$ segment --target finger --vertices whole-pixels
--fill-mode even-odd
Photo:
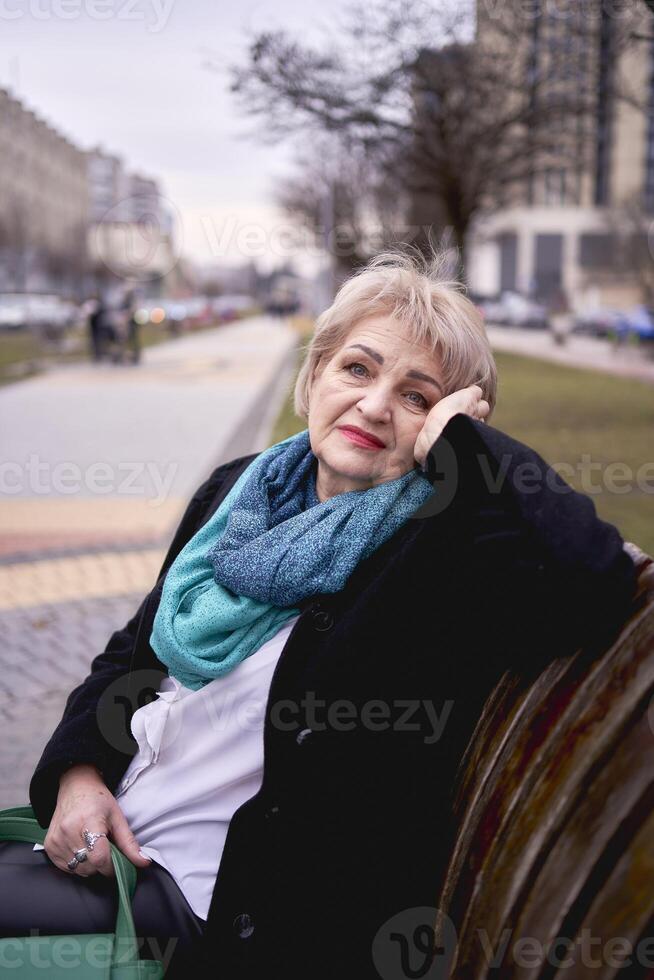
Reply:
[[[44,852],[51,863],[60,870],[68,874],[74,873],[67,866],[67,861],[71,859],[73,855],[73,850],[69,851],[67,845],[61,838],[61,834],[51,825],[47,832],[43,842]]]
[[[74,851],[66,849],[58,849],[55,851],[50,850],[45,852],[52,864],[65,873],[71,875],[76,875],[80,877],[88,877],[95,872],[88,868],[88,860],[79,862],[72,868],[68,866],[68,862],[71,861],[74,855]]]
[[[89,876],[99,873],[110,876],[114,873],[111,858],[109,845],[106,837],[101,837],[96,840],[92,849],[88,847],[83,835],[84,828],[88,827],[92,832],[107,833],[107,823],[104,817],[95,814],[86,817],[82,820],[75,819],[75,831],[69,830],[65,835],[65,848],[70,850],[68,860],[72,857],[75,851],[81,848],[86,848],[87,859],[76,866],[75,872],[85,876]]]
[[[151,863],[151,859],[145,857],[140,854],[140,845],[132,832],[120,807],[116,804],[112,813],[111,822],[111,836],[114,843],[128,859],[138,867],[148,867]]]
[[[93,850],[88,852],[89,856],[88,861],[84,863],[84,867],[90,873],[99,873],[108,877],[114,877],[115,873],[111,856],[111,848],[107,837],[99,837],[94,844]],[[99,832],[100,828],[93,832]]]

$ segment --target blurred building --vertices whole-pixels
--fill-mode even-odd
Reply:
[[[95,147],[86,153],[91,218],[88,229],[88,252],[98,289],[112,279],[123,280],[131,284],[157,282],[156,294],[175,289],[176,268],[178,259],[175,249],[173,219],[156,180],[126,170],[121,158],[106,152],[100,147]],[[171,283],[162,284],[163,279],[170,279]]]
[[[654,212],[654,43],[644,39],[624,50],[615,43],[621,26],[619,5],[597,4],[591,17],[586,5],[567,4],[564,17],[556,4],[533,2],[533,15],[527,16],[519,4],[505,3],[499,7],[509,59],[524,66],[524,83],[532,98],[552,98],[583,86],[595,96],[584,118],[571,118],[560,130],[561,155],[534,169],[541,171],[513,189],[510,203],[494,201],[478,216],[469,238],[468,280],[472,290],[489,296],[510,289],[547,301],[562,289],[575,310],[602,305],[623,307],[648,300],[647,277],[652,260],[647,232]],[[498,8],[477,4],[477,43],[484,43],[487,34],[497,38]],[[652,16],[644,3],[640,5],[643,35],[653,35]],[[615,93],[628,89],[634,97],[629,102]],[[547,71],[555,55],[559,70]]]
[[[261,285],[264,280],[254,261],[251,260],[243,263],[230,265],[214,262],[205,263],[197,266],[196,273],[197,288],[204,294],[210,296],[218,296],[226,294],[244,294],[260,298]]]
[[[0,89],[0,265],[0,291],[73,292],[84,270],[86,257],[85,236],[89,218],[89,200],[85,154],[70,141],[4,89]]]
[[[175,281],[178,256],[175,251],[173,217],[155,179],[126,171],[122,160],[98,147],[84,152],[4,89],[0,91],[0,291],[68,294],[82,298],[92,289],[125,288],[138,283],[156,281],[159,293]]]
[[[128,220],[129,188],[128,176],[124,168],[123,161],[117,156],[107,153],[96,147],[86,153],[90,204],[90,219],[92,223],[102,221],[109,212],[118,220]]]

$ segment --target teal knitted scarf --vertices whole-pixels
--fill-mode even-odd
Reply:
[[[167,573],[149,644],[158,658],[183,685],[195,691],[234,668],[276,634],[298,612],[297,603],[310,595],[340,592],[358,563],[384,543],[433,493],[433,487],[418,469],[369,489],[342,493],[320,503],[314,489],[317,461],[310,448],[307,429],[265,450],[248,466],[212,516],[181,550]]]

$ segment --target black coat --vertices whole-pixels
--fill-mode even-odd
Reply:
[[[535,673],[551,658],[573,654],[580,645],[599,650],[618,630],[629,612],[637,574],[615,527],[598,519],[592,499],[571,489],[537,453],[493,427],[460,414],[452,418],[430,452],[429,475],[437,491],[420,512],[354,571],[342,592],[306,601],[275,669],[266,710],[263,785],[232,817],[214,891],[206,928],[206,975],[226,980],[269,977],[354,980],[391,975],[389,965],[412,930],[410,909],[435,906],[452,838],[452,793],[457,767],[489,693],[507,667]],[[75,762],[94,762],[113,792],[137,747],[128,726],[133,710],[153,696],[164,669],[148,643],[165,573],[184,543],[208,520],[252,456],[218,467],[194,495],[176,532],[157,584],[126,626],[112,635],[105,651],[94,659],[89,676],[69,696],[62,719],[46,747],[30,782],[30,799],[41,825],[47,827],[55,806],[59,774]]]

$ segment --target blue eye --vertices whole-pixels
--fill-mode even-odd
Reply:
[[[344,364],[342,369],[356,378],[365,378],[368,374],[368,370],[366,366],[359,361],[352,361],[348,364]],[[408,391],[409,401],[417,408],[429,408],[429,403],[423,394],[422,396],[419,391]],[[410,395],[415,395],[418,401],[412,401]],[[361,368],[363,374],[358,373],[354,368]]]
[[[358,362],[353,362],[353,363],[346,365],[346,370],[352,374],[356,377],[363,377],[367,376],[368,372],[364,365]],[[355,369],[360,369],[360,373],[358,370]]]
[[[422,408],[426,408],[428,404],[426,400],[423,395],[417,392],[410,392],[406,395],[408,399],[411,400],[411,396],[415,396],[415,400],[411,402],[414,406]]]

